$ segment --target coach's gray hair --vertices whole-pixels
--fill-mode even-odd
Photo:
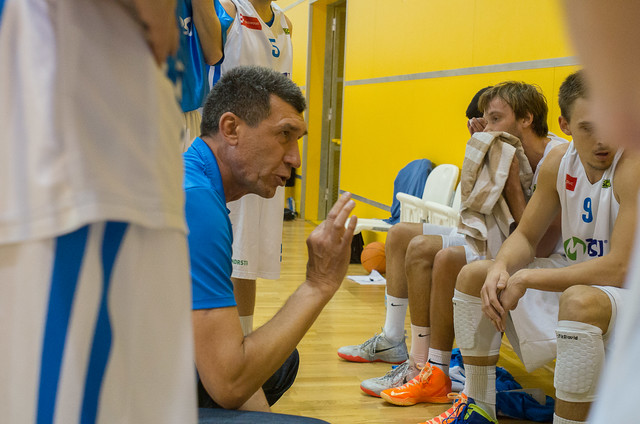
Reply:
[[[215,85],[205,101],[201,126],[201,136],[215,135],[219,130],[219,122],[222,115],[227,112],[232,112],[246,122],[249,126],[254,127],[270,115],[270,96],[275,95],[293,107],[301,114],[307,106],[299,87],[283,74],[265,67],[253,66],[241,66],[231,70],[222,77]]]

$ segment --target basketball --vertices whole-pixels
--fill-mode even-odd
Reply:
[[[371,272],[373,269],[383,274],[386,270],[386,264],[385,247],[384,243],[378,242],[373,242],[366,245],[363,249],[361,256],[361,262],[363,266],[367,272]]]

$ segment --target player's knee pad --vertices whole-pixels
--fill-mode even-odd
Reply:
[[[556,331],[557,341],[557,356],[554,380],[557,398],[569,402],[592,402],[595,398],[597,380],[603,364],[604,356],[604,347],[601,328],[581,322],[573,321],[559,321]]]
[[[497,331],[491,322],[482,311],[481,299],[455,290],[453,299],[455,331],[456,341],[464,356],[473,356],[482,357],[498,355],[501,343],[501,333]]]

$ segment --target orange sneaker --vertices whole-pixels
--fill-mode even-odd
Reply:
[[[401,386],[384,390],[379,394],[383,399],[392,404],[403,406],[408,406],[423,402],[434,403],[448,403],[452,400],[447,396],[451,391],[451,380],[439,368],[426,364],[422,369],[419,375],[407,383]]]
[[[461,393],[451,393],[448,395],[449,399],[454,400],[453,406],[438,416],[419,424],[437,424],[454,423],[460,414],[461,415],[464,411],[464,406],[468,403],[468,398],[465,394]]]

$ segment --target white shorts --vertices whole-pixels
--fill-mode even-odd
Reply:
[[[466,261],[467,264],[480,259],[486,259],[472,249],[467,243],[464,235],[457,232],[457,228],[442,226],[434,224],[424,223],[423,226],[423,235],[440,235],[442,239],[443,249],[454,246],[463,246],[465,251]]]
[[[510,317],[507,321],[505,333],[514,349],[522,361],[529,373],[557,357],[555,331],[558,323],[559,301],[562,292],[553,292],[528,289],[514,310],[510,312]],[[609,328],[603,336],[605,343],[608,343],[618,313],[618,309],[622,307],[625,297],[625,289],[611,286],[594,286],[607,294],[611,302],[612,312]],[[537,258],[527,267],[531,269],[552,268],[559,268],[569,266],[563,255],[554,254],[547,258]]]
[[[94,422],[101,423],[196,423],[196,384],[193,361],[193,346],[187,247],[184,232],[176,230],[153,230],[127,223],[96,223],[56,238],[0,246],[0,401],[0,423],[54,422],[59,423]]]
[[[282,258],[282,238],[284,203],[284,187],[278,187],[275,196],[269,200],[254,194],[246,195],[240,199],[227,204],[233,231],[233,253],[232,258],[233,268],[232,277],[237,278],[254,280],[258,278],[271,279],[278,279],[280,275],[280,266]]]

